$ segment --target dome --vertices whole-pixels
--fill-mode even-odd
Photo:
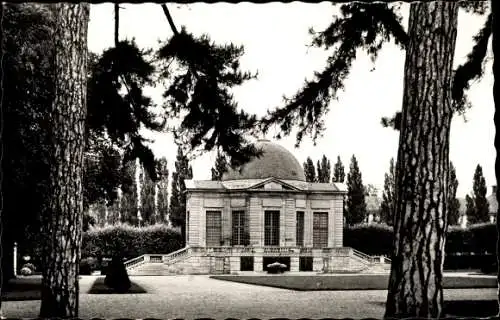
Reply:
[[[232,180],[255,179],[263,179],[273,177],[284,180],[292,180],[305,181],[305,177],[302,165],[298,161],[291,152],[279,145],[268,140],[259,140],[255,143],[255,147],[263,152],[260,157],[256,157],[241,167],[240,170],[230,170],[223,175],[222,181]]]

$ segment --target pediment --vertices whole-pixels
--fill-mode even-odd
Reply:
[[[275,178],[270,178],[262,182],[258,183],[253,186],[248,189],[250,190],[257,190],[278,191],[299,191],[299,189],[287,183]]]

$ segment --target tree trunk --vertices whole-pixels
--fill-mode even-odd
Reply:
[[[115,47],[117,47],[119,42],[119,4],[117,1],[114,5],[114,24],[115,22],[114,31],[114,37]]]
[[[394,243],[391,271],[389,283],[385,317],[410,317],[433,318],[442,316],[443,291],[442,287],[444,251],[447,223],[446,209],[447,205],[449,154],[449,139],[452,114],[451,99],[452,68],[457,28],[458,4],[450,2],[411,3],[408,32],[409,42],[406,51],[402,121],[397,162]]]
[[[44,244],[44,265],[42,284],[42,295],[40,313],[40,317],[77,317],[79,288],[78,277],[83,209],[83,201],[82,182],[84,162],[84,142],[85,122],[87,111],[86,101],[87,43],[87,32],[89,17],[89,4],[58,3],[54,5],[57,22],[54,36],[55,50],[55,96],[51,111],[51,140],[52,154],[50,173],[50,185],[49,214],[44,215],[44,234],[46,238]]]
[[[498,33],[497,31],[500,26],[498,24],[499,4],[497,0],[491,0],[492,26],[492,47],[494,60],[493,61],[493,77],[494,81],[493,86],[493,94],[495,110],[494,116],[494,120],[496,132],[494,143],[496,151],[495,168],[497,185],[500,186],[499,179],[500,181],[500,159],[499,155],[500,151],[500,103],[497,91],[499,90],[498,85],[498,76],[500,67],[500,63],[495,59],[498,52]],[[497,294],[499,307],[499,317],[500,315],[500,208],[497,208],[496,224],[497,228],[497,266],[498,270],[497,274],[498,290]],[[497,187],[496,196],[498,202],[500,199],[500,191]]]

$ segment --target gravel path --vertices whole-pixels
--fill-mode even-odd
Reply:
[[[189,319],[206,317],[215,318],[273,318],[277,317],[298,318],[323,318],[327,317],[340,318],[379,318],[383,317],[386,290],[362,291],[316,291],[302,292],[223,281],[208,278],[208,276],[156,276],[130,277],[133,281],[147,290],[146,294],[107,295],[101,294],[96,295],[86,294],[96,277],[86,276],[81,278],[80,317],[89,319],[94,317],[110,319],[119,318],[180,318]],[[35,318],[38,314],[40,301],[11,301],[2,303],[3,315],[10,318]],[[445,289],[445,300],[494,300],[496,296],[496,289]]]

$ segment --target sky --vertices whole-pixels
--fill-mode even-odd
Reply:
[[[299,90],[306,79],[311,79],[315,71],[321,71],[331,52],[307,46],[311,43],[310,28],[320,31],[327,27],[337,11],[330,2],[312,3],[293,2],[260,4],[248,3],[231,4],[227,3],[206,4],[198,3],[185,5],[169,4],[169,10],[178,29],[182,26],[195,35],[208,34],[212,40],[219,44],[231,42],[245,47],[245,53],[240,60],[242,69],[258,73],[258,78],[233,89],[234,97],[241,109],[259,116],[283,104],[282,96],[291,96]],[[391,157],[396,158],[399,135],[397,131],[382,127],[380,119],[401,110],[403,88],[404,52],[392,43],[386,43],[374,64],[364,52],[360,51],[352,67],[343,91],[338,93],[338,99],[331,102],[325,119],[326,131],[314,144],[310,137],[305,137],[299,148],[295,148],[295,135],[276,141],[272,130],[266,138],[277,142],[292,152],[301,164],[309,156],[316,162],[324,154],[334,163],[339,155],[346,168],[347,173],[351,157],[355,155],[361,170],[364,184],[372,184],[383,190],[384,175],[388,170]],[[472,191],[472,179],[477,163],[482,166],[489,194],[495,181],[494,165],[495,153],[493,144],[495,132],[493,120],[494,108],[492,93],[493,82],[491,58],[485,65],[485,74],[482,79],[473,83],[468,95],[473,106],[464,116],[454,115],[451,131],[450,159],[455,165],[459,183],[457,196],[463,197]],[[120,39],[134,39],[140,48],[158,48],[160,40],[165,41],[173,35],[159,4],[120,4]],[[114,44],[114,18],[113,3],[91,5],[88,42],[90,52],[100,53]],[[486,18],[460,11],[454,62],[455,67],[464,62],[473,45],[472,38],[482,26]],[[150,146],[157,157],[167,157],[172,173],[177,149],[170,134],[144,132],[144,136],[155,140]],[[215,159],[215,153],[206,153],[192,161],[194,179],[202,180],[211,178],[210,169]],[[154,102],[161,105],[162,86],[147,89]],[[406,29],[409,4],[402,4],[403,24]],[[492,57],[490,40],[488,57]]]

